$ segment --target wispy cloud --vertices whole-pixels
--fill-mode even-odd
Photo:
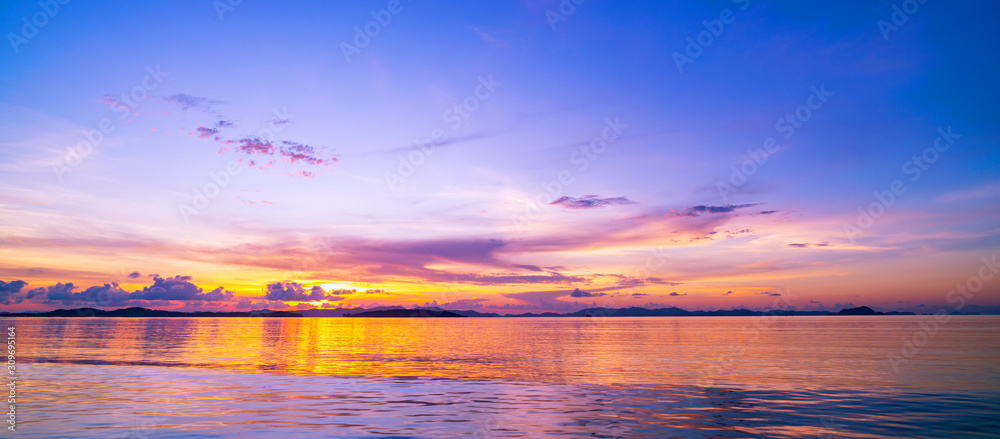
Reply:
[[[570,297],[598,297],[607,295],[606,293],[600,292],[594,293],[580,290],[579,287],[570,293]]]
[[[495,37],[480,27],[476,26],[465,26],[474,33],[480,38],[488,43],[493,46],[500,47],[506,47],[507,43]]]
[[[218,135],[222,128],[228,128],[236,125],[231,121],[223,119],[218,121],[214,124],[208,127],[201,125],[195,130],[198,135],[198,137],[203,139]]]
[[[570,301],[560,300],[559,297],[572,297],[573,293],[579,291],[585,293],[577,289],[572,290],[533,291],[517,293],[502,293],[501,296],[518,302],[513,304],[509,303],[493,308],[501,310],[547,310],[563,312],[580,310],[592,306],[587,304]],[[593,294],[600,290],[609,290],[615,288],[601,288],[592,290],[586,294]]]
[[[731,205],[728,204],[720,206],[706,205],[698,205],[685,208],[682,212],[677,215],[692,217],[707,214],[720,214],[731,213],[737,210],[751,207],[761,204],[759,203],[755,203],[751,204]]]
[[[213,136],[218,134],[219,130],[214,128],[210,128],[203,126],[199,126],[196,130],[198,137],[205,139]]]
[[[937,197],[937,201],[944,202],[949,202],[995,198],[1000,197],[1000,181],[960,190],[949,192]]]
[[[295,163],[301,161],[313,165],[330,165],[335,164],[340,161],[335,155],[329,155],[324,158],[320,158],[318,148],[311,146],[289,141],[282,141],[282,145],[278,149],[279,154],[287,159],[291,163]]]
[[[544,270],[542,268],[535,265],[519,264],[513,264],[512,266],[516,268],[519,268],[531,271],[537,271],[539,272]]]
[[[601,198],[596,195],[587,195],[577,198],[567,196],[563,196],[548,204],[555,205],[561,205],[564,207],[572,209],[586,209],[599,208],[611,205],[622,205],[637,204],[636,202],[624,197],[617,197]]]
[[[318,166],[330,166],[339,163],[339,157],[323,148],[290,141],[273,141],[258,137],[246,137],[239,140],[224,140],[216,137],[217,141],[224,146],[235,144],[235,152],[253,156],[264,156],[276,159],[281,159],[290,164],[304,164]],[[274,166],[278,160],[269,160],[261,164],[253,157],[249,162],[251,166],[262,167]],[[310,171],[298,171],[295,175],[310,176],[314,174]]]
[[[485,303],[489,299],[477,298],[472,299],[462,299],[451,302],[442,303],[438,304],[436,301],[425,303],[425,306],[434,306],[442,308],[456,310],[475,309],[484,307]]]
[[[131,106],[122,101],[117,97],[111,94],[105,94],[98,102],[108,105],[112,110],[121,109],[131,112],[134,110]]]
[[[820,247],[828,247],[831,245],[827,242],[823,242],[821,243],[791,243],[787,245],[790,247],[797,248]]]
[[[208,112],[214,111],[214,106],[224,103],[224,102],[217,100],[185,94],[174,94],[176,95],[168,96],[161,99],[165,102],[176,104],[180,106],[182,110],[197,109]]]

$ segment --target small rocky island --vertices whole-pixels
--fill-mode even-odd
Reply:
[[[388,310],[382,310],[368,311],[356,313],[346,313],[342,317],[401,317],[405,318],[414,317],[466,317],[450,311],[442,310],[420,309],[390,309]]]

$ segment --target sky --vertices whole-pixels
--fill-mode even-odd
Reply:
[[[430,306],[504,313],[571,311],[593,306],[829,310],[865,305],[881,309],[958,311],[1000,306],[1000,281],[993,280],[1000,243],[1000,30],[991,23],[1000,6],[990,1],[767,2],[750,0],[691,2],[611,2],[598,0],[277,2],[223,0],[152,3],[46,0],[0,3],[0,199],[0,311],[139,306],[183,310],[301,309],[319,307]]]

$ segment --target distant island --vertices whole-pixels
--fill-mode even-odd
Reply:
[[[469,317],[503,317],[516,318],[539,317],[670,317],[703,316],[737,317],[744,316],[854,316],[877,315],[915,315],[915,313],[898,311],[878,312],[867,306],[852,308],[845,308],[838,312],[779,310],[756,311],[744,309],[704,311],[700,310],[690,311],[675,307],[652,309],[638,307],[620,308],[589,308],[569,313],[556,313],[552,312],[512,314],[484,313],[472,310],[447,310],[435,307],[406,308],[402,307],[381,307],[373,309],[357,308],[313,309],[290,311],[259,310],[244,312],[212,312],[208,311],[190,312],[159,310],[135,307],[107,311],[93,308],[63,309],[44,312],[28,312],[12,313],[0,312],[0,317],[349,317],[353,318],[376,317],[410,318]]]
[[[368,311],[356,313],[346,313],[341,317],[467,317],[458,313],[445,310],[419,309],[390,309],[386,310],[382,310]]]
[[[851,308],[843,309],[837,313],[839,315],[884,315],[885,313],[876,311],[866,306],[862,306],[860,307]]]

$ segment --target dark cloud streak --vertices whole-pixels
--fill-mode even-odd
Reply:
[[[625,205],[636,204],[638,203],[625,197],[618,197],[600,198],[596,195],[584,195],[586,196],[575,198],[576,197],[563,196],[548,204],[553,205],[560,205],[566,208],[575,209],[587,209],[600,208],[612,205]]]

